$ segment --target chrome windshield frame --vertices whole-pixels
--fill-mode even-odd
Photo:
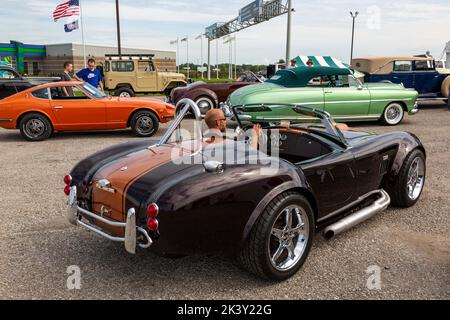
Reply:
[[[328,112],[309,107],[303,106],[299,104],[277,103],[252,103],[250,104],[237,105],[230,107],[239,127],[242,128],[241,116],[238,113],[236,109],[240,108],[253,107],[266,107],[270,108],[285,107],[293,107],[293,111],[302,114],[306,116],[313,117],[320,119],[328,133],[334,135],[340,142],[346,146],[350,146],[349,145],[344,136]],[[295,119],[276,119],[278,120],[295,121]],[[271,122],[269,118],[266,122]],[[251,122],[253,120],[248,120]]]

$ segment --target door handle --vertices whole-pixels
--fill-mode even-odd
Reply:
[[[61,106],[55,106],[54,109],[62,109],[65,107]]]
[[[333,93],[333,91],[324,91],[325,94]]]

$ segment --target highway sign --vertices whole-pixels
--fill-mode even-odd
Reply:
[[[263,0],[256,0],[239,10],[239,15],[238,19],[239,23],[250,20],[263,14]]]

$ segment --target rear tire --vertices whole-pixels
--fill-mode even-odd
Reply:
[[[131,88],[127,87],[120,87],[114,91],[116,96],[127,98],[136,96],[135,95],[135,93]]]
[[[421,150],[415,149],[409,154],[405,160],[393,186],[389,191],[391,198],[391,204],[400,207],[409,207],[415,204],[420,197],[424,187],[426,174],[425,156]]]
[[[198,106],[202,115],[204,115],[210,110],[216,107],[213,99],[208,96],[200,96],[202,97],[198,97],[195,102]]]
[[[135,113],[130,121],[132,130],[135,135],[142,137],[149,137],[154,135],[158,131],[159,127],[159,121],[157,117],[152,111],[143,110]]]
[[[239,254],[238,258],[243,267],[252,273],[263,278],[273,280],[284,280],[292,276],[298,271],[305,261],[309,253],[313,240],[315,225],[313,211],[307,199],[298,193],[288,191],[279,195],[268,204],[253,226],[253,227]]]
[[[380,120],[382,124],[390,126],[393,126],[398,124],[403,120],[404,114],[405,113],[402,105],[394,102],[394,103],[389,104],[385,109]]]
[[[53,128],[51,123],[46,116],[38,113],[31,113],[24,116],[20,121],[19,126],[20,132],[23,137],[24,138],[29,141],[40,141],[48,139],[53,133]]]

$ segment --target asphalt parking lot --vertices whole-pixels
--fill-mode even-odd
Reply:
[[[120,244],[115,244],[73,226],[66,222],[62,177],[81,159],[105,147],[133,139],[130,131],[55,134],[50,140],[38,143],[25,142],[17,131],[0,130],[0,298],[39,299],[111,299],[127,299],[131,298],[158,299],[344,299],[450,299],[450,198],[448,193],[450,178],[450,112],[442,105],[423,105],[419,114],[406,118],[401,125],[391,128],[369,123],[350,125],[359,130],[378,132],[404,130],[414,132],[423,142],[427,151],[427,177],[425,189],[420,201],[414,207],[407,209],[389,209],[366,222],[330,241],[326,241],[318,234],[310,255],[301,271],[287,281],[280,283],[265,282],[243,271],[231,257],[215,254],[200,254],[176,259],[159,257],[148,252],[140,252],[134,256],[127,254]],[[66,285],[67,266],[78,265],[81,271],[81,290],[69,290]],[[368,277],[367,268],[374,265],[381,267],[381,290],[371,290],[366,287]],[[160,129],[158,137],[165,131]]]

